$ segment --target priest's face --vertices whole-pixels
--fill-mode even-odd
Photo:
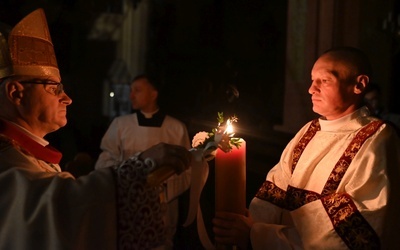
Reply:
[[[312,83],[309,89],[311,96],[313,107],[313,111],[319,114],[329,120],[337,119],[353,112],[358,108],[360,95],[361,92],[358,88],[358,77],[355,73],[350,64],[336,57],[331,53],[322,55],[314,64],[311,74]]]
[[[146,78],[141,78],[136,80],[131,84],[130,99],[132,104],[132,108],[138,110],[140,110],[144,112],[151,112],[155,111],[158,107],[157,106],[157,101],[158,93],[156,89],[152,86]]]
[[[20,125],[39,137],[43,137],[49,133],[57,130],[67,124],[67,106],[71,104],[72,102],[71,98],[64,92],[62,84],[47,80],[48,79],[27,79],[25,80],[14,80],[7,83],[7,91],[10,99],[15,106],[16,122]]]

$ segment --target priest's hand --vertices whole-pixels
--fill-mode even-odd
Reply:
[[[246,210],[246,215],[242,215],[234,213],[226,212],[216,212],[216,215],[212,222],[213,222],[213,230],[215,237],[215,241],[217,244],[228,245],[234,245],[241,249],[246,249],[249,245],[250,234],[250,230],[254,222],[248,212]]]
[[[142,152],[139,157],[141,160],[145,160],[146,158],[150,158],[154,160],[158,168],[156,169],[166,167],[173,168],[174,172],[178,174],[182,173],[184,170],[188,169],[191,161],[191,155],[189,151],[185,148],[181,146],[164,143],[160,143]]]

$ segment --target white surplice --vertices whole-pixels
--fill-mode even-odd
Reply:
[[[400,148],[399,139],[392,127],[385,124],[378,127],[376,132],[366,139],[344,172],[342,168],[348,163],[338,161],[349,156],[343,154],[358,132],[376,119],[371,117],[364,107],[354,113],[337,120],[331,121],[319,119],[320,130],[309,140],[295,166],[293,168],[294,150],[298,149],[300,140],[310,127],[311,122],[307,123],[293,138],[282,153],[279,163],[267,174],[266,180],[256,196],[251,202],[249,209],[252,216],[256,222],[251,229],[251,240],[253,249],[344,249],[366,246],[384,245],[388,242],[382,242],[383,227],[388,198],[390,182],[397,177],[388,176],[388,172],[398,173],[400,166]],[[331,193],[321,194],[324,189],[333,170],[345,173],[337,181],[337,188]],[[393,188],[391,192],[400,195],[399,190]],[[363,221],[358,226],[354,221]],[[281,197],[290,196],[289,201]],[[354,235],[354,239],[347,236]],[[294,203],[302,205],[293,206]],[[372,237],[376,235],[378,240]]]

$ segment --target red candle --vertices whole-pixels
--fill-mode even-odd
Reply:
[[[233,147],[231,151],[226,153],[220,149],[217,150],[215,161],[215,211],[223,211],[232,212],[245,215],[246,207],[246,142],[242,139],[240,139],[241,143],[239,148]]]

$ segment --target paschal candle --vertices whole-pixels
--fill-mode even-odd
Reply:
[[[244,215],[246,210],[246,142],[242,139],[240,139],[240,144],[239,148],[233,147],[231,151],[226,153],[220,149],[217,150],[215,161],[215,211],[221,211],[232,212]]]

